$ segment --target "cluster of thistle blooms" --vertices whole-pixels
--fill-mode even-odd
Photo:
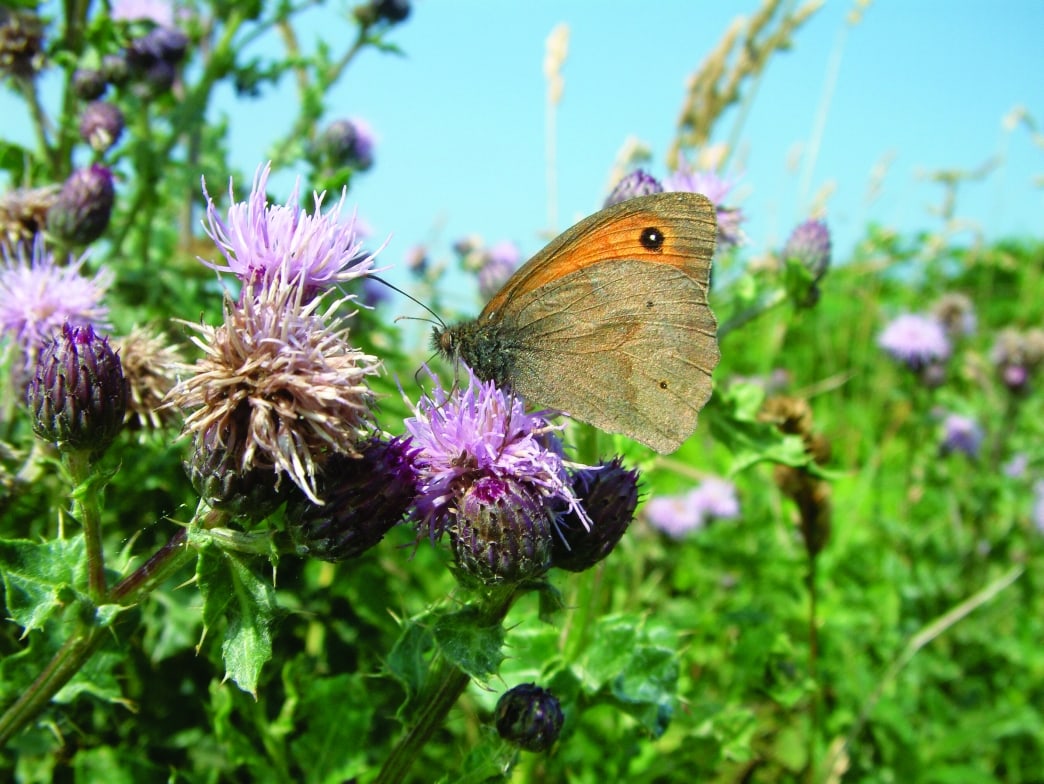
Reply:
[[[898,363],[913,373],[921,383],[931,388],[944,384],[947,377],[947,367],[956,346],[976,332],[977,322],[973,304],[967,296],[959,293],[949,293],[939,298],[928,313],[908,313],[899,315],[887,324],[878,336],[878,345]],[[1032,390],[1035,377],[1044,363],[1044,330],[1037,328],[1022,330],[1007,328],[999,332],[990,351],[990,359],[1000,384],[1014,397],[1024,396]],[[974,417],[956,412],[936,412],[942,424],[941,448],[945,452],[959,452],[971,457],[977,456],[984,439],[982,427]]]
[[[186,466],[196,488],[210,505],[255,522],[283,503],[300,551],[331,561],[354,557],[376,543],[406,516],[434,540],[448,533],[460,572],[482,582],[510,582],[536,577],[551,566],[583,570],[607,555],[629,524],[637,503],[637,476],[614,460],[600,467],[569,471],[553,427],[542,414],[527,413],[521,400],[473,377],[465,367],[461,384],[448,391],[436,380],[405,423],[406,436],[386,439],[378,432],[373,414],[375,400],[366,380],[379,370],[379,361],[351,346],[343,308],[353,298],[334,294],[336,285],[370,273],[374,257],[362,255],[352,222],[338,221],[343,201],[323,215],[321,195],[316,194],[314,213],[298,208],[296,186],[284,206],[266,202],[267,167],[258,172],[247,201],[233,203],[224,219],[208,195],[207,230],[226,260],[211,267],[235,275],[241,288],[237,296],[226,295],[222,325],[194,324],[196,345],[204,352],[170,394],[170,402],[186,413],[184,429],[193,439],[193,455]]]

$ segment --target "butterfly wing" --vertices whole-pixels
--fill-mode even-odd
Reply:
[[[506,305],[511,329],[503,344],[513,360],[509,384],[528,400],[566,412],[601,429],[621,433],[664,453],[674,451],[695,430],[698,414],[711,394],[711,374],[719,359],[715,319],[707,303],[707,285],[676,265],[615,258],[612,263],[588,263],[537,288],[515,296]]]
[[[518,270],[487,304],[479,318],[479,323],[498,317],[519,296],[539,289],[574,271],[622,259],[645,260],[653,264],[675,267],[694,279],[706,290],[709,286],[710,262],[714,249],[717,230],[714,207],[704,195],[692,193],[661,193],[631,199],[595,213],[561,234]],[[662,232],[663,244],[656,248],[644,247],[641,241],[643,231],[650,228]]]

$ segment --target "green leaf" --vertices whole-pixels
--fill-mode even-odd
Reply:
[[[462,610],[438,617],[433,627],[434,639],[441,653],[450,661],[471,677],[480,680],[484,680],[495,673],[504,657],[501,651],[505,637],[502,623],[484,624],[477,608],[466,607]]]
[[[301,692],[291,749],[301,769],[309,772],[307,780],[311,782],[341,782],[350,780],[364,773],[371,767],[370,746],[361,739],[366,738],[375,712],[375,706],[371,698],[372,683],[366,674],[355,673],[322,678],[301,678]]]
[[[434,650],[435,642],[430,626],[409,620],[389,654],[386,663],[389,671],[405,688],[408,702],[419,692],[423,684],[430,659],[430,653]]]
[[[799,436],[782,434],[775,426],[757,420],[757,413],[765,394],[754,385],[740,383],[714,395],[706,409],[714,437],[732,452],[733,458],[730,473],[738,473],[759,462],[766,461],[795,466],[805,466],[810,459]]]
[[[197,575],[204,602],[204,622],[207,630],[223,615],[227,623],[222,649],[227,678],[231,678],[242,689],[255,696],[261,668],[272,657],[271,630],[276,609],[275,593],[268,579],[255,573],[250,566],[258,561],[252,558],[250,563],[240,555],[223,551],[209,543],[201,547],[197,568]]]
[[[0,540],[0,565],[6,597],[7,615],[27,631],[42,628],[46,620],[56,611],[81,598],[75,587],[85,583],[85,549],[82,534],[71,538],[40,543],[24,540]]]
[[[583,685],[589,695],[610,702],[639,721],[656,738],[666,731],[673,713],[678,689],[679,665],[675,649],[658,644],[653,638],[661,636],[644,627],[642,617],[635,615],[620,615],[601,619],[592,636],[594,642],[583,662],[586,681]]]

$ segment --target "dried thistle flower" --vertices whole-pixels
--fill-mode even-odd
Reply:
[[[11,256],[19,245],[31,246],[37,234],[45,229],[47,213],[57,199],[60,188],[57,184],[34,188],[18,188],[7,192],[0,199],[0,252]]]
[[[44,30],[43,23],[38,15],[30,12],[14,11],[7,8],[0,8],[0,73],[5,73],[20,79],[30,79],[40,68],[43,61],[43,44]]]
[[[158,430],[171,425],[176,417],[176,413],[172,407],[164,405],[164,398],[176,383],[176,371],[183,361],[181,355],[170,346],[162,335],[147,328],[135,325],[127,335],[113,341],[119,350],[125,376],[129,386],[126,427],[136,430]]]
[[[205,354],[185,371],[192,373],[171,390],[169,400],[188,413],[183,432],[193,434],[198,446],[203,438],[216,445],[242,444],[239,467],[244,474],[255,468],[272,468],[278,479],[285,473],[313,503],[322,503],[316,492],[316,473],[332,454],[358,455],[358,444],[370,428],[373,395],[365,379],[379,370],[379,361],[350,345],[344,319],[332,315],[345,300],[337,300],[322,313],[323,298],[304,300],[305,279],[296,283],[245,289],[238,302],[226,296],[223,325],[215,327],[204,324],[190,325],[200,334],[191,339]]]

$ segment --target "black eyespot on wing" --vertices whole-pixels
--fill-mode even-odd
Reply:
[[[669,389],[668,388],[668,382],[665,380],[661,380],[659,383],[659,387],[663,390]]]
[[[656,227],[647,227],[642,230],[639,240],[641,244],[645,249],[653,252],[657,252],[661,251],[664,243],[665,237],[664,233]]]

